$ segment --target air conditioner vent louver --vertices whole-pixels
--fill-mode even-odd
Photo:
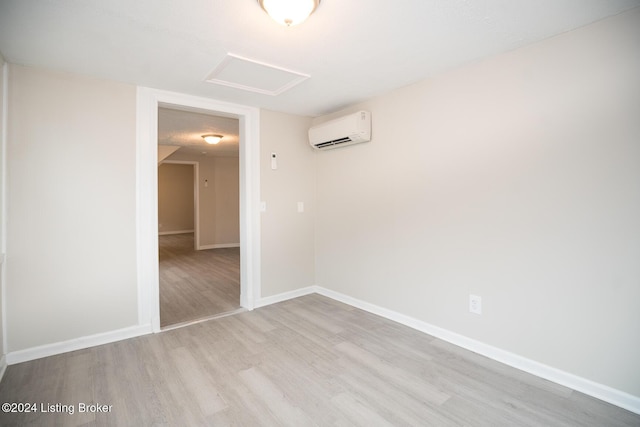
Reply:
[[[338,118],[325,123],[320,124],[309,129],[309,141],[311,146],[321,150],[342,147],[358,143],[371,141],[371,116],[369,112],[365,111],[359,111],[359,112]]]
[[[350,137],[346,137],[335,140],[329,141],[328,141],[321,143],[315,145],[316,148],[322,148],[333,145],[336,145],[352,141]]]

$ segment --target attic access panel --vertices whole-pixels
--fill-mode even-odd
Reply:
[[[274,96],[278,95],[302,82],[311,76],[301,73],[231,54],[228,54],[223,60],[205,80],[207,82],[263,94]]]

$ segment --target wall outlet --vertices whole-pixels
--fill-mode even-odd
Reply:
[[[480,296],[474,295],[469,295],[469,311],[472,313],[480,315],[482,314],[482,300]]]

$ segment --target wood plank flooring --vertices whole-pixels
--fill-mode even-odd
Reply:
[[[160,311],[161,327],[187,322],[220,314],[240,308],[240,257],[239,248],[227,248],[195,251],[194,246],[194,238],[192,234],[184,234],[159,236],[160,294]]]
[[[155,334],[15,365],[9,366],[0,385],[0,401],[74,406],[74,413],[0,413],[0,426],[145,426],[156,425],[179,426],[589,426],[640,426],[640,416],[485,358],[409,328],[318,295],[310,295],[259,309]],[[108,413],[78,413],[80,402],[112,405]]]

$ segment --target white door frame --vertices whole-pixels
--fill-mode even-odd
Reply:
[[[199,180],[199,162],[195,161],[164,160],[159,163],[158,167],[163,164],[193,165],[193,188],[194,196],[193,194],[194,206],[194,250],[200,250],[200,214],[199,207],[200,203]]]
[[[149,325],[154,332],[160,332],[159,299],[158,226],[157,197],[157,151],[158,107],[163,106],[188,111],[212,113],[219,116],[239,119],[240,143],[239,157],[240,169],[240,251],[241,255],[240,272],[241,281],[240,305],[250,310],[254,309],[255,301],[261,297],[260,280],[260,170],[259,109],[200,97],[142,87],[137,88],[136,140],[136,195],[137,201],[136,224],[137,244],[138,318],[140,326]]]

